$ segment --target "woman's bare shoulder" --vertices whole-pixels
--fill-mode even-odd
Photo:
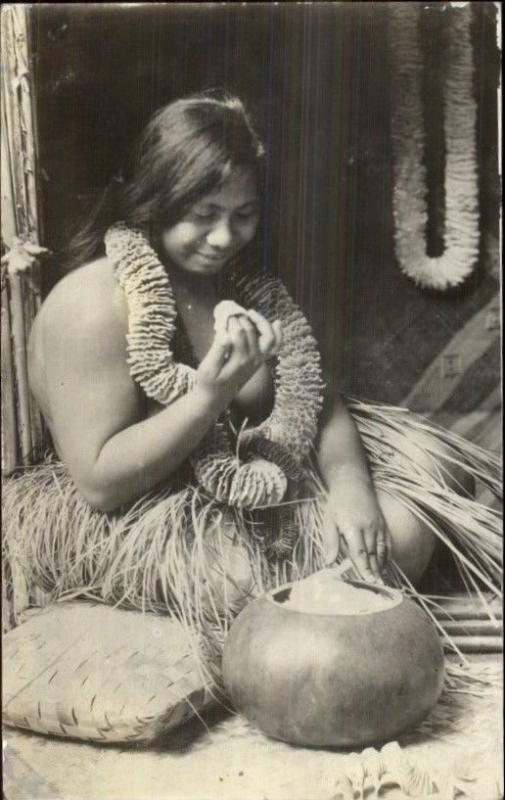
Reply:
[[[106,256],[87,264],[69,273],[59,281],[49,294],[42,305],[34,324],[35,329],[43,328],[46,334],[58,335],[75,326],[85,335],[102,330],[105,334],[110,327],[110,334],[119,333],[126,334],[128,326],[128,316],[126,299],[114,276],[112,267]]]
[[[89,263],[62,278],[56,285],[44,301],[32,325],[28,347],[28,368],[30,387],[47,421],[51,420],[51,394],[58,380],[65,380],[76,371],[88,371],[119,369],[123,363],[126,371],[126,335],[128,328],[128,318],[126,300],[114,277],[111,264],[104,258]]]

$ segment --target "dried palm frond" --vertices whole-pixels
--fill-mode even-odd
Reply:
[[[327,492],[314,464],[306,460],[303,494],[272,507],[249,510],[224,506],[192,484],[176,483],[160,492],[152,492],[133,505],[107,514],[95,510],[81,497],[63,464],[51,459],[6,482],[3,497],[5,588],[12,611],[10,618],[14,625],[20,611],[35,600],[38,587],[44,589],[49,600],[82,596],[115,605],[173,614],[190,627],[210,683],[219,682],[221,652],[231,621],[249,600],[267,590],[307,576],[325,566],[322,523]],[[426,465],[413,463],[407,473],[403,459],[404,443],[419,429],[433,437],[433,452],[441,443],[449,444],[462,467],[497,489],[499,466],[496,458],[452,435],[441,434],[428,423],[400,409],[351,402],[351,409],[366,447],[376,486],[394,496],[440,539],[453,556],[468,587],[487,609],[486,591],[500,597],[502,529],[498,512],[455,492],[445,481],[444,471],[428,470]],[[435,616],[437,599],[421,596],[394,564],[390,567],[390,580],[420,602],[432,617],[448,651],[458,654],[463,665],[467,667],[463,654]],[[458,689],[470,685],[449,669],[449,678]]]
[[[368,403],[350,397],[348,404],[370,457],[376,467],[388,464],[394,467],[390,460],[397,454],[404,454],[408,457],[412,456],[411,437],[423,436],[422,443],[423,449],[432,455],[440,479],[446,479],[450,467],[457,466],[466,473],[486,485],[498,498],[502,498],[502,463],[498,455],[475,444],[460,436],[437,425],[431,421],[402,407]],[[419,469],[418,465],[411,463],[413,470]],[[441,453],[441,445],[446,446]],[[426,477],[421,470],[421,478]]]

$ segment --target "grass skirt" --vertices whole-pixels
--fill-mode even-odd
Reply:
[[[162,491],[153,492],[131,505],[109,514],[95,510],[78,493],[64,465],[50,457],[45,463],[26,469],[3,484],[3,571],[4,629],[17,625],[25,608],[65,598],[86,598],[145,611],[172,614],[190,626],[204,673],[212,685],[219,685],[221,651],[230,623],[244,604],[265,590],[310,574],[324,565],[322,522],[326,491],[314,464],[307,460],[304,483],[298,496],[274,507],[247,511],[226,507],[207,497],[193,481],[173,483]],[[351,401],[349,407],[361,435],[376,488],[390,494],[428,525],[450,552],[466,586],[485,598],[489,593],[500,594],[502,550],[501,514],[452,489],[448,474],[455,466],[499,495],[501,486],[499,458],[403,409]],[[427,607],[436,601],[418,595],[394,563],[389,569],[389,581],[414,594]],[[412,442],[422,437],[422,459],[412,458]]]

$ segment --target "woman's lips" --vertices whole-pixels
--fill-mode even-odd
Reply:
[[[230,254],[226,253],[227,254],[219,254],[221,255],[203,253],[197,250],[197,255],[202,258],[209,262],[218,263],[223,261],[227,259]]]

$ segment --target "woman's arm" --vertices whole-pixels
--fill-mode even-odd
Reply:
[[[362,577],[374,581],[381,580],[380,574],[391,552],[391,539],[376,497],[365,454],[358,431],[351,416],[342,399],[337,397],[332,411],[323,425],[319,445],[319,464],[329,492],[325,518],[325,543],[328,561],[335,560],[341,540]]]
[[[60,456],[67,466],[78,488],[91,505],[106,511],[137,498],[169,476],[191,452],[223,410],[209,395],[196,390],[150,418],[145,419],[145,398],[130,376],[126,360],[125,332],[104,308],[96,308],[75,317],[65,313],[58,326],[50,324],[45,334],[45,366],[50,398],[51,427]],[[61,323],[65,332],[64,338],[60,336]]]
[[[59,454],[67,466],[78,488],[90,504],[106,512],[139,497],[167,478],[193,451],[217,419],[276,344],[275,337],[265,345],[265,353],[260,353],[254,336],[238,329],[225,341],[216,337],[197,372],[197,383],[194,389],[149,418],[145,419],[145,398],[130,376],[126,358],[125,323],[111,309],[110,294],[102,298],[95,291],[90,298],[66,297],[67,302],[47,311],[44,339],[46,382],[49,388],[51,427]]]
[[[319,446],[319,463],[322,474],[328,486],[338,481],[355,478],[372,487],[372,483],[365,454],[360,437],[351,415],[340,396],[338,396],[322,430]]]

